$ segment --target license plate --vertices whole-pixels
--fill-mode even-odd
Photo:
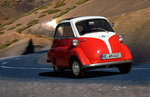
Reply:
[[[101,56],[101,60],[110,59],[121,58],[121,53],[112,53],[110,54],[102,54]]]

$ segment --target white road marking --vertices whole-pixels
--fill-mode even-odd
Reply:
[[[19,60],[21,58],[17,57],[19,58],[15,58],[14,60]]]
[[[2,65],[4,65],[8,63],[9,62],[3,62]]]
[[[0,66],[1,68],[10,69],[14,69],[27,70],[52,70],[52,68],[41,68],[31,67],[33,68],[25,67],[15,67],[5,66],[3,66],[9,62],[3,62],[5,63],[1,63],[4,65]],[[139,68],[133,67],[132,70],[150,70],[150,66],[149,68]]]
[[[49,70],[53,68],[33,68],[21,67],[14,67],[4,66],[0,66],[1,68],[10,69],[14,69],[27,70],[39,70],[37,69],[44,70]]]
[[[131,68],[134,70],[150,70],[150,68]]]

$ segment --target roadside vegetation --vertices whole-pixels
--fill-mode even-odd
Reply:
[[[88,1],[90,0],[79,0],[79,1],[75,3],[78,5],[82,4]]]
[[[65,5],[65,0],[60,0],[56,2],[54,8],[58,8]]]
[[[9,18],[8,17],[4,17],[3,20],[8,20]]]
[[[51,5],[51,1],[46,4],[42,6],[35,8],[32,10],[16,18],[10,20],[6,23],[2,25],[3,27],[7,25],[9,25],[13,23],[17,20],[25,16],[26,16],[30,15],[38,10],[42,9],[46,9],[48,5],[49,7]],[[0,28],[1,28],[1,27],[0,26]]]
[[[5,29],[4,26],[0,26],[0,31],[4,30]]]
[[[20,34],[22,33],[22,30],[23,32],[26,28],[27,30],[27,27],[23,27],[16,30],[16,32]]]
[[[20,26],[23,24],[19,23],[15,25],[17,26],[15,27]]]
[[[1,50],[9,46],[10,45],[19,41],[18,39],[15,39],[11,41],[11,42],[3,44],[0,44],[0,50]]]
[[[47,15],[45,14],[41,14],[41,16],[40,14],[38,18],[41,18]]]
[[[27,25],[23,27],[16,30],[17,33],[21,34],[22,32],[23,31],[32,26],[38,23],[38,20],[33,20],[29,22],[26,24]]]
[[[55,9],[51,10],[46,10],[42,11],[40,16],[38,17],[40,18],[46,16],[48,14],[52,14],[56,13],[60,11],[59,9]]]
[[[62,16],[78,6],[79,5],[84,3],[90,0],[80,0],[75,3],[76,4],[72,6],[65,9],[66,10],[59,11],[62,9],[56,9],[65,5],[65,0],[57,0],[57,2],[55,2],[54,7],[54,9],[50,9],[49,11],[49,9],[42,11],[38,17],[39,18],[41,18],[48,15],[49,14],[55,14],[53,17],[53,18],[57,18]],[[10,20],[6,23],[2,25],[0,25],[0,30],[1,32],[6,29],[5,26],[8,25],[12,24],[13,23],[17,20],[25,16],[27,16],[33,13],[34,13],[36,14],[38,10],[43,9],[45,9],[52,5],[51,2],[51,1],[46,4],[42,6],[35,8],[32,10],[24,14],[17,18],[15,18],[11,20]],[[20,28],[19,27],[16,31],[19,33],[23,33],[21,32],[32,26],[38,23],[38,20],[33,20],[29,22],[25,25],[27,26],[24,26]],[[14,26],[7,29],[8,30],[12,30],[16,28],[17,28],[17,27],[22,25],[22,23],[19,23]]]
[[[33,20],[27,23],[27,28],[28,28],[38,23],[38,20]]]
[[[6,32],[0,32],[0,35],[4,34]]]
[[[7,30],[12,30],[16,28],[17,27],[11,27]]]
[[[76,6],[72,6],[68,8],[67,8],[59,13],[59,14],[54,15],[53,18],[57,18],[67,13],[71,10],[75,8],[76,8]]]
[[[61,10],[58,9],[55,9],[51,10],[45,10],[40,13],[42,14],[52,14],[57,12]]]

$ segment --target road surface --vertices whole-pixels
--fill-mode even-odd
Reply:
[[[36,60],[41,56],[47,52],[42,52],[29,55],[25,55],[11,58],[1,59],[0,62],[0,97],[150,97],[150,65],[140,64],[133,64],[133,66],[132,71],[128,74],[120,74],[117,68],[111,68],[97,69],[86,72],[86,76],[84,78],[80,79],[75,79],[72,75],[70,70],[67,70],[64,74],[58,75],[56,75],[53,71],[51,64],[49,65],[41,65],[36,63]]]

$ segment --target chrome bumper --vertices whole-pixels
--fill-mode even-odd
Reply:
[[[124,60],[122,61],[116,61],[103,63],[92,64],[88,65],[83,65],[82,68],[94,68],[106,66],[106,67],[109,66],[107,67],[120,64],[132,63],[132,60]]]

